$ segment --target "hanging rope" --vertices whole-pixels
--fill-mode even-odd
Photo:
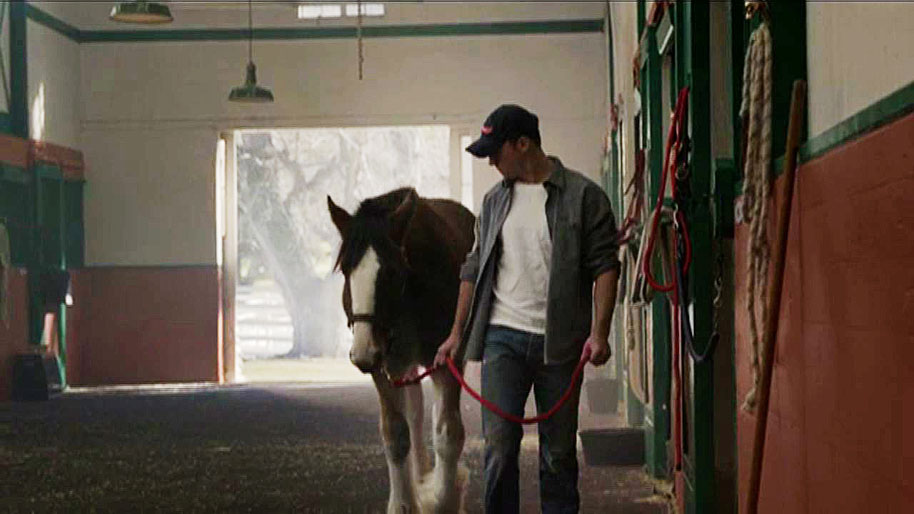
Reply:
[[[357,28],[358,50],[358,74],[360,82],[363,78],[363,64],[364,60],[363,53],[362,21],[362,5],[361,0],[357,0]]]
[[[755,408],[760,377],[760,362],[765,358],[762,354],[761,335],[767,332],[767,310],[768,272],[770,257],[768,234],[769,217],[768,210],[771,187],[771,112],[772,66],[771,37],[767,22],[762,22],[751,36],[745,60],[740,115],[747,127],[746,147],[744,155],[744,219],[749,223],[748,254],[748,281],[747,304],[750,338],[752,346],[750,369],[752,376],[752,386],[745,398],[742,408],[751,412]],[[761,328],[757,319],[756,302],[762,303],[762,317]]]
[[[636,287],[644,283],[637,280],[639,275],[637,265],[640,252],[631,243],[622,247],[622,265],[624,282],[622,310],[622,331],[626,346],[630,372],[628,376],[632,391],[640,401],[647,404],[647,386],[645,382],[648,373],[643,373],[644,361],[643,318],[642,313],[646,305],[644,302],[638,303],[634,300]]]

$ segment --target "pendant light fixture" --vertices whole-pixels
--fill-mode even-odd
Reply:
[[[249,60],[246,70],[246,78],[243,85],[232,89],[229,96],[229,101],[248,103],[270,103],[274,101],[273,93],[268,89],[258,86],[256,76],[256,67],[253,62],[252,53],[253,30],[252,23],[252,0],[248,0],[249,6]]]
[[[169,7],[163,4],[144,1],[146,0],[138,0],[134,1],[121,3],[113,7],[109,16],[109,20],[121,22],[140,24],[160,24],[173,22],[173,19]]]

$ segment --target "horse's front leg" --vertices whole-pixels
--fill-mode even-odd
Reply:
[[[379,396],[381,410],[380,421],[380,430],[388,466],[390,490],[387,513],[392,514],[414,514],[419,512],[416,499],[416,494],[411,463],[408,457],[410,449],[410,431],[406,415],[406,402],[403,389],[394,387],[383,373],[377,372],[372,374]]]
[[[417,384],[403,387],[406,403],[406,409],[405,413],[410,432],[410,458],[415,481],[418,485],[423,476],[432,469],[431,462],[423,440],[424,426],[424,403],[422,386]]]
[[[433,374],[436,396],[433,440],[436,458],[433,476],[436,512],[459,512],[462,507],[462,485],[459,476],[459,461],[465,438],[465,434],[460,411],[460,385],[447,370]]]

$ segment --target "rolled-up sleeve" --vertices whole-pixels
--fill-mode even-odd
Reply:
[[[479,272],[480,232],[480,217],[477,216],[474,227],[474,243],[472,249],[467,255],[465,261],[460,270],[460,280],[475,283]]]
[[[582,265],[592,279],[596,279],[599,275],[611,270],[617,270],[621,267],[618,255],[618,247],[616,223],[609,200],[604,192],[594,184],[584,190],[582,218]]]

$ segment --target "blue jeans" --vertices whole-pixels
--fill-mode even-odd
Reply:
[[[557,402],[568,387],[577,362],[544,365],[544,336],[493,325],[488,328],[485,340],[481,379],[482,395],[506,412],[523,417],[525,404],[532,386],[534,391],[537,413],[545,413]],[[579,380],[568,402],[551,418],[538,425],[540,478],[540,499],[543,514],[562,513],[577,513],[579,508],[578,471],[576,439],[581,384]],[[505,420],[482,407],[482,424],[485,441],[485,507],[488,514],[510,514],[519,512],[519,470],[518,461],[523,433],[522,426]]]

